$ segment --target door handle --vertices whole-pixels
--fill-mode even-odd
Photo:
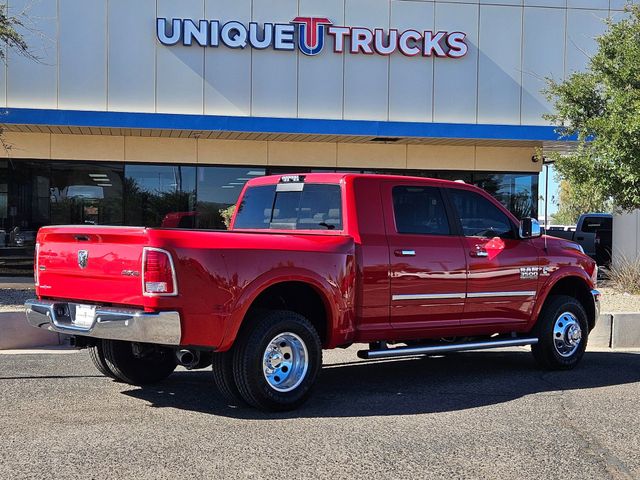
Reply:
[[[471,250],[469,253],[471,257],[488,257],[488,253],[484,248],[482,245],[476,245],[474,250]]]
[[[404,257],[411,256],[415,256],[416,254],[415,250],[395,250],[394,252],[395,256]]]

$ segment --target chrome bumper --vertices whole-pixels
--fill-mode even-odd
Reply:
[[[178,312],[172,311],[149,313],[142,310],[96,306],[92,319],[86,327],[75,324],[76,307],[83,304],[56,301],[31,299],[25,302],[26,314],[29,323],[33,326],[64,334],[85,336],[94,338],[169,345],[180,345],[181,331],[180,317]]]
[[[601,304],[600,300],[601,294],[598,290],[594,289],[590,291],[594,302],[594,311],[595,315],[594,322],[594,328],[597,323],[599,318],[601,308]]]

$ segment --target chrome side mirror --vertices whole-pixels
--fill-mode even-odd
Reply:
[[[530,218],[523,218],[520,223],[519,232],[520,238],[525,239],[537,238],[541,236],[541,228],[539,223],[536,219]]]

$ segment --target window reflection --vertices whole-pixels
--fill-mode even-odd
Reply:
[[[195,216],[196,167],[183,166],[134,165],[128,164],[125,168],[124,191],[124,200],[126,216],[125,221],[127,225],[133,225],[155,227],[159,226],[193,228],[195,223]]]
[[[123,216],[122,201],[123,189],[122,184],[123,170],[122,166],[99,164],[87,164],[56,162],[51,165],[49,197],[52,224],[76,224],[123,225]]]
[[[529,173],[517,174],[508,174],[474,173],[474,184],[485,190],[490,194],[496,198],[519,219],[527,217],[537,217],[538,176]]]
[[[239,195],[244,185],[249,179],[265,175],[265,170],[261,168],[233,167],[197,167],[197,228],[214,229],[226,229]]]
[[[34,243],[38,227],[51,224],[133,225],[154,227],[224,229],[243,186],[249,179],[268,174],[347,171],[355,173],[386,173],[459,180],[478,185],[496,197],[519,218],[537,215],[538,173],[505,173],[382,169],[378,170],[295,167],[208,166],[137,164],[94,162],[16,160],[0,160],[0,273],[31,275]]]

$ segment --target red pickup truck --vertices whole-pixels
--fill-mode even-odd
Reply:
[[[30,324],[74,336],[75,346],[88,348],[96,367],[105,375],[134,385],[162,381],[180,364],[192,369],[212,365],[214,381],[229,403],[245,403],[264,410],[294,409],[307,398],[322,366],[322,350],[362,343],[370,345],[357,354],[369,359],[513,346],[531,345],[536,361],[545,368],[566,369],[578,364],[586,348],[587,338],[598,317],[597,265],[572,241],[540,236],[539,224],[533,219],[516,220],[501,204],[480,189],[461,183],[401,176],[318,174],[261,177],[246,183],[228,232],[136,227],[58,226],[44,227],[38,232],[35,264],[36,298],[25,303]]]

